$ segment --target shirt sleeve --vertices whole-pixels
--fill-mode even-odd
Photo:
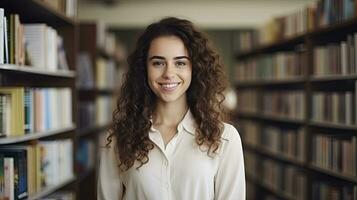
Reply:
[[[245,175],[243,153],[242,146],[240,137],[238,132],[232,125],[227,125],[225,128],[227,132],[228,140],[224,141],[223,142],[222,150],[220,154],[220,160],[217,173],[215,177],[215,200],[246,200],[245,181]]]
[[[119,174],[119,170],[113,146],[114,146],[112,143],[110,148],[102,147],[100,147],[101,153],[100,163],[99,168],[99,172],[97,186],[97,199],[100,200],[121,200],[123,195],[123,184],[120,178]]]

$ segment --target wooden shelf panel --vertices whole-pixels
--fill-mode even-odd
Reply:
[[[268,86],[278,85],[295,84],[304,84],[307,80],[306,78],[302,77],[298,77],[296,78],[292,78],[281,80],[267,80],[249,81],[239,81],[235,83],[236,87],[240,88],[241,87],[249,87]]]
[[[278,41],[274,42],[270,44],[266,44],[256,48],[250,51],[240,53],[236,56],[237,60],[245,58],[250,57],[257,55],[261,53],[266,53],[281,50],[285,50],[290,47],[293,46],[303,43],[305,38],[307,34],[303,34],[294,37],[288,38]]]
[[[10,64],[0,64],[0,72],[3,71],[11,72],[20,73],[23,75],[29,74],[33,74],[52,77],[73,78],[76,76],[76,75],[74,71],[69,70],[49,71],[44,69],[28,66],[21,66]]]
[[[86,172],[82,172],[79,176],[78,181],[81,182],[86,181],[88,177],[95,175],[96,175],[96,171],[94,166],[93,168],[87,169],[87,170]]]
[[[116,92],[115,91],[114,89],[96,89],[98,88],[86,89],[78,88],[77,90],[80,96],[81,95],[86,95],[90,94],[101,95],[112,95]]]
[[[247,180],[248,180],[263,188],[273,194],[278,196],[279,197],[288,200],[295,200],[296,198],[287,193],[286,192],[277,190],[269,185],[248,174],[246,174],[246,176]]]
[[[257,48],[250,51],[239,53],[238,53],[236,57],[238,60],[241,59],[251,57],[261,53],[265,53],[269,52],[278,51],[283,49],[289,46],[293,46],[300,43],[304,43],[306,38],[318,38],[322,35],[338,33],[342,31],[349,30],[343,34],[347,34],[354,31],[357,31],[357,17],[350,19],[343,22],[318,28],[314,30],[310,31],[307,32],[297,36],[280,40],[281,41],[276,41],[271,44],[261,45],[263,46],[257,47]]]
[[[348,31],[344,33],[357,31],[357,17],[355,17],[335,24],[333,24],[318,28],[308,33],[307,35],[313,39],[318,39],[320,36],[330,34],[339,33],[342,31]]]
[[[304,162],[300,161],[296,158],[292,158],[281,153],[276,153],[271,151],[271,150],[264,148],[259,148],[245,143],[243,147],[247,149],[262,155],[285,162],[302,167],[305,167],[306,165]]]
[[[319,127],[333,129],[342,130],[340,131],[346,130],[357,131],[357,125],[348,125],[335,123],[329,122],[325,122],[315,121],[313,120],[308,123],[311,126],[315,127]]]
[[[29,200],[37,200],[43,198],[60,189],[74,182],[77,179],[74,177],[72,177],[62,182],[57,185],[48,187],[37,193],[36,194],[29,197]]]
[[[22,136],[10,137],[6,137],[0,138],[0,144],[11,144],[25,142],[33,140],[39,139],[56,135],[68,132],[73,131],[75,130],[75,126],[74,124],[66,128],[62,128],[54,130],[45,131],[45,132],[32,133],[26,134]]]
[[[357,184],[357,177],[356,177],[345,175],[341,173],[335,172],[331,170],[326,169],[316,166],[312,164],[310,166],[309,164],[309,169],[313,170],[315,172],[322,174],[328,175],[332,177],[337,178],[344,181],[350,182],[356,184]]]
[[[68,17],[63,13],[60,12],[43,2],[39,0],[1,0],[0,7],[5,8],[5,13],[16,13],[20,15],[20,21],[23,23],[45,23],[53,27],[57,28],[65,26],[74,26],[76,23],[74,19]]]
[[[309,81],[312,82],[320,82],[337,81],[342,81],[357,80],[357,74],[348,74],[346,75],[325,75],[313,76],[309,78]]]
[[[305,124],[305,121],[301,119],[297,119],[281,116],[268,115],[253,113],[247,113],[240,112],[236,113],[236,116],[246,118],[252,118],[267,121],[272,121],[284,123],[296,124],[301,125]]]
[[[82,130],[78,130],[77,136],[78,135],[80,137],[88,136],[93,134],[97,134],[107,129],[111,126],[111,123],[109,123],[109,124],[97,126],[92,127],[83,129]]]

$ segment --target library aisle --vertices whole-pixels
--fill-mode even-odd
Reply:
[[[191,18],[212,38],[223,59],[231,85],[237,95],[237,105],[231,115],[231,121],[239,131],[243,144],[247,200],[357,200],[357,0],[291,0],[291,7],[286,6],[287,2],[271,0],[271,15],[263,22],[257,25],[269,1],[239,1],[235,4],[228,0],[224,0],[218,4],[212,0],[204,1],[199,0],[178,2],[116,0],[0,0],[0,200],[32,199],[81,200],[97,199],[96,186],[100,150],[106,142],[106,134],[111,126],[112,116],[123,75],[128,67],[126,63],[127,54],[134,48],[135,39],[147,24],[148,13],[152,13],[151,19],[158,19],[153,11],[165,13],[165,8],[178,7],[175,16]],[[241,5],[239,17],[227,19],[217,15],[217,22],[205,14],[219,11],[218,6]],[[202,11],[202,16],[189,13],[199,5],[213,10]],[[131,12],[133,8],[145,13],[130,13],[136,18],[122,16]],[[247,20],[240,26],[235,26],[233,21]],[[275,12],[280,3],[285,12]],[[161,10],[152,9],[159,4],[163,6]],[[212,20],[211,26],[206,27],[207,19]],[[248,21],[254,12],[258,17]],[[137,5],[148,5],[144,9]],[[243,9],[253,9],[249,13]]]

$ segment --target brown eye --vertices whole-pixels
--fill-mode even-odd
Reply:
[[[187,65],[186,62],[182,61],[177,61],[176,64],[176,66],[181,67],[183,67]]]
[[[151,64],[156,67],[160,67],[165,65],[165,62],[159,61],[155,61]]]

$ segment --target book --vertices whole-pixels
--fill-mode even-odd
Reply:
[[[3,146],[0,148],[0,152],[7,158],[13,158],[14,164],[14,189],[15,199],[25,199],[28,197],[27,178],[27,154],[26,149],[22,146]]]
[[[0,64],[4,64],[5,63],[4,59],[5,51],[4,46],[5,48],[5,30],[4,21],[5,23],[4,19],[5,15],[4,12],[5,12],[3,8],[0,8]]]
[[[9,135],[23,135],[25,130],[24,125],[24,88],[18,87],[1,87],[0,90],[0,94],[3,94],[8,95],[9,102],[5,104],[8,108],[4,108],[10,110],[10,113],[9,111],[7,115],[11,117],[8,131],[4,134]]]
[[[4,192],[4,199],[15,200],[15,195],[14,191],[15,185],[14,181],[15,177],[14,166],[14,158],[8,157],[4,157],[4,181],[5,179],[4,185],[5,183]]]

